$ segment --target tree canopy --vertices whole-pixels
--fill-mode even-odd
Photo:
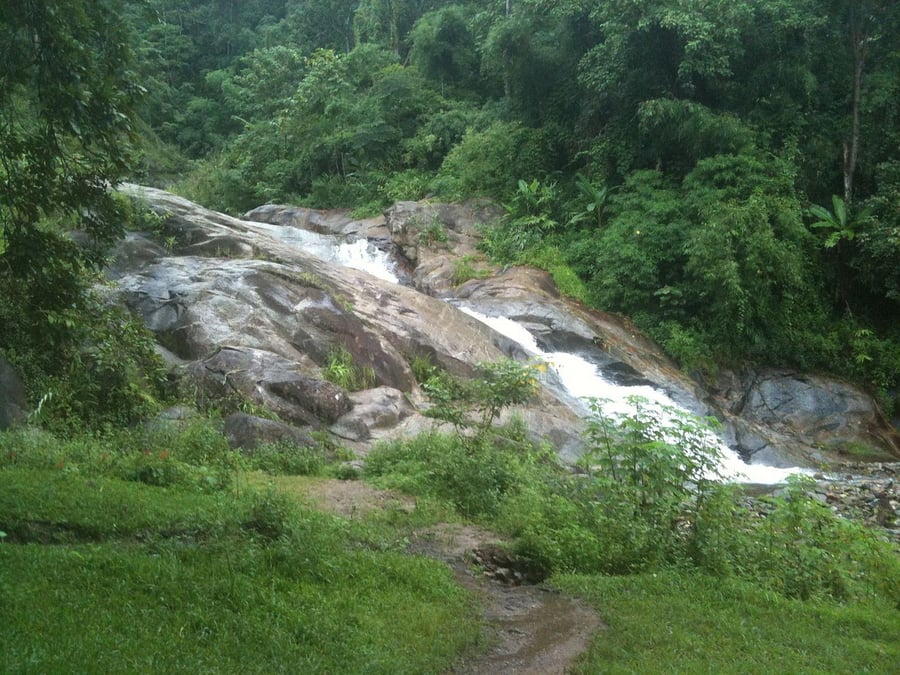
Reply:
[[[295,0],[106,0],[94,3],[22,2],[2,8],[4,70],[0,98],[5,265],[36,266],[46,249],[34,224],[54,212],[86,220],[81,227],[99,238],[114,234],[105,213],[105,187],[123,175],[176,188],[210,206],[237,213],[266,201],[288,201],[319,207],[344,206],[372,212],[397,199],[488,197],[507,204],[534,202],[490,232],[487,247],[519,262],[535,262],[550,249],[584,281],[587,300],[605,309],[627,313],[684,363],[704,368],[749,361],[837,370],[887,392],[900,386],[900,278],[900,157],[900,5],[886,0],[766,0],[759,2],[676,0],[338,0],[311,3]],[[120,140],[135,129],[143,141],[132,158]],[[139,88],[146,89],[131,119],[127,113]]]

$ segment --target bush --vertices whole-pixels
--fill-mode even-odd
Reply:
[[[840,600],[849,600],[868,596],[885,598],[900,609],[900,562],[893,547],[861,524],[841,518],[811,496],[812,479],[803,475],[790,479],[784,496],[771,499],[771,510],[756,530],[750,532],[751,541],[743,562],[745,573],[753,579],[785,596],[806,599],[825,597]]]
[[[37,316],[21,310],[20,303],[27,300],[31,292],[20,287],[19,292],[0,297],[0,347],[8,359],[23,373],[32,402],[42,401],[34,419],[48,426],[100,429],[131,424],[158,410],[158,400],[164,396],[165,368],[156,351],[154,338],[138,318],[104,300],[98,293],[83,289],[68,308],[50,311]]]
[[[530,129],[516,123],[495,122],[482,131],[469,130],[461,141],[447,155],[442,164],[435,183],[435,188],[440,198],[455,199],[484,196],[502,199],[516,191],[519,179],[523,176],[543,176],[549,169],[547,142],[540,130]]]
[[[378,446],[368,456],[364,475],[375,479],[379,484],[413,494],[426,495],[449,503],[463,517],[481,520],[490,520],[497,516],[505,499],[525,484],[526,467],[530,460],[511,451],[502,451],[486,439],[463,441],[460,437],[432,432],[420,435],[408,441],[396,441]]]

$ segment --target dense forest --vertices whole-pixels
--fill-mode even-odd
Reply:
[[[195,254],[179,256],[169,219],[114,186],[126,181],[158,186],[233,215],[269,201],[347,210],[365,218],[400,200],[489,203],[496,220],[479,224],[481,250],[500,265],[535,265],[551,272],[562,294],[632,319],[692,375],[714,383],[722,369],[783,367],[844,377],[875,394],[888,418],[900,420],[900,2],[887,0],[1,0],[0,10],[0,672],[187,672],[396,673],[467,672],[893,672],[900,659],[900,570],[896,463],[877,448],[843,443],[837,460],[766,490],[715,479],[722,458],[708,423],[670,408],[663,419],[640,403],[621,417],[592,400],[577,466],[563,465],[548,433],[535,440],[523,418],[499,413],[534,396],[547,363],[476,363],[472,377],[459,377],[424,355],[405,354],[411,375],[396,396],[442,425],[355,450],[308,415],[288,419],[228,382],[236,370],[203,366],[220,393],[205,401],[194,378],[166,368],[155,336],[123,306],[124,283],[110,282],[114,245],[140,240],[165,272]],[[249,246],[260,260],[225,260],[218,246],[203,264],[258,262],[280,292],[295,275],[303,302],[334,304],[343,336],[366,323],[313,266],[289,265]],[[351,354],[306,337],[323,351],[312,376],[276,382],[292,392],[301,378],[340,402],[374,382]],[[226,430],[234,418],[289,434],[236,443]],[[522,667],[522,646],[536,644],[562,660]],[[546,632],[523,631],[522,607]],[[579,624],[580,640],[568,640],[565,625]],[[160,302],[178,298],[167,283]]]
[[[594,306],[628,315],[687,368],[703,376],[723,364],[757,363],[826,370],[866,384],[893,415],[900,375],[900,10],[887,0],[763,0],[755,2],[676,0],[456,0],[106,0],[99,2],[22,2],[2,9],[3,53],[0,141],[3,180],[0,349],[33,366],[42,359],[22,354],[68,340],[76,321],[65,313],[87,282],[75,272],[97,266],[103,256],[85,259],[34,221],[75,218],[102,242],[117,233],[107,216],[115,206],[100,194],[107,182],[127,178],[172,189],[209,206],[234,213],[271,201],[373,213],[396,200],[489,198],[506,205],[507,216],[486,229],[485,250],[501,262],[563,266],[580,280],[570,291]],[[55,357],[35,369],[43,374],[61,365]],[[40,40],[35,58],[29,24]]]

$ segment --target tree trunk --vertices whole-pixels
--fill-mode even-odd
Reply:
[[[850,2],[850,35],[853,60],[853,70],[850,139],[844,143],[843,154],[844,202],[849,205],[852,201],[854,177],[858,160],[860,140],[860,118],[861,96],[863,74],[869,39],[867,2]]]

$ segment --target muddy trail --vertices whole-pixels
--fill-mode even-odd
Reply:
[[[482,608],[489,647],[487,651],[455,664],[448,672],[472,674],[506,673],[525,674],[559,674],[568,672],[577,657],[587,649],[591,637],[601,624],[595,612],[585,604],[530,579],[528,569],[519,569],[516,562],[505,553],[495,535],[485,530],[470,526],[443,524],[416,533],[410,542],[410,552],[442,560],[450,566],[460,584],[478,596]]]
[[[454,524],[441,524],[412,533],[409,545],[410,554],[423,555],[440,560],[448,565],[461,585],[476,595],[482,608],[487,649],[452,664],[446,672],[456,674],[521,674],[548,675],[569,672],[579,655],[587,649],[592,635],[603,626],[597,614],[586,604],[535,581],[529,572],[506,554],[497,535],[481,528]],[[414,503],[406,498],[375,489],[360,481],[329,480],[307,485],[306,496],[317,507],[345,517],[355,517],[373,509],[388,508],[414,509]]]

